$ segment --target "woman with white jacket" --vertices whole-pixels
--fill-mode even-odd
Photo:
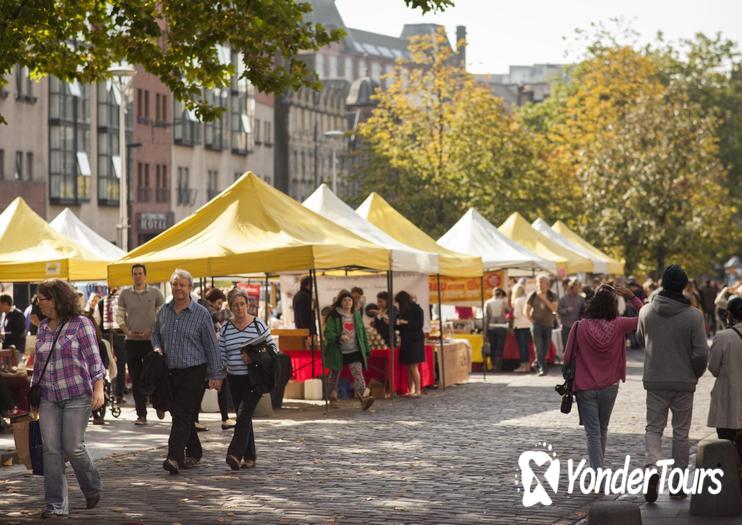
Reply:
[[[531,332],[531,324],[525,311],[527,300],[525,289],[523,285],[517,283],[512,290],[513,328],[520,355],[520,365],[514,372],[526,373],[530,372],[530,354]]]

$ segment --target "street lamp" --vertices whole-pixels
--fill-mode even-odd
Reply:
[[[128,195],[126,163],[127,159],[125,119],[127,101],[131,95],[133,78],[136,73],[135,69],[124,62],[110,67],[107,71],[111,74],[113,87],[119,91],[119,159],[120,165],[119,176],[120,180],[119,213],[119,245],[124,252],[128,252],[128,230],[129,226],[128,211]]]
[[[332,189],[333,193],[337,194],[336,167],[336,144],[334,140],[332,142]],[[335,139],[344,137],[346,134],[342,131],[336,130],[332,130],[324,132],[323,136],[327,138]]]

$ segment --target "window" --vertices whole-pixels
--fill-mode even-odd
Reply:
[[[174,106],[174,112],[173,135],[175,144],[192,146],[201,142],[201,123],[196,116],[195,112],[186,108],[180,101],[175,101]]]
[[[160,95],[158,92],[155,96],[156,103],[155,108],[155,118],[156,122],[160,122],[161,120],[161,102]]]
[[[144,90],[144,117],[148,120],[150,115],[149,108],[149,92],[148,90]]]
[[[26,180],[31,181],[33,181],[33,158],[34,156],[32,152],[27,152],[26,155]]]
[[[17,150],[15,158],[15,163],[14,180],[22,180],[23,170],[23,152]]]
[[[170,190],[167,175],[167,165],[156,165],[156,177],[155,200],[157,202],[169,202],[170,198]]]
[[[100,205],[109,206],[119,206],[121,165],[119,141],[119,117],[121,98],[115,86],[110,81],[97,84],[97,197]],[[131,143],[133,118],[131,101],[129,102],[125,119],[127,143]],[[127,149],[127,166],[131,164],[131,151]],[[141,90],[137,90],[137,97],[140,98]],[[141,105],[137,102],[137,113],[140,109]]]
[[[142,202],[151,202],[152,192],[149,182],[149,164],[138,162],[137,165],[137,201]]]
[[[353,61],[352,57],[345,57],[345,64],[344,77],[348,82],[352,82],[354,80]]]
[[[224,126],[224,113],[217,118],[204,124],[205,129],[204,134],[204,145],[208,148],[218,150],[224,149],[225,145]],[[218,89],[212,89],[206,91],[206,99],[209,104],[218,107],[227,109],[227,94],[226,90]]]
[[[264,124],[264,143],[269,146],[273,144],[272,127],[272,123],[269,121],[265,121]]]
[[[258,118],[255,121],[255,132],[254,139],[256,144],[260,144],[262,142],[261,137],[261,122]]]
[[[315,70],[317,75],[320,79],[325,78],[324,67],[324,57],[321,53],[317,53],[316,56],[316,70]]]
[[[86,84],[68,83],[51,76],[49,80],[49,194],[51,203],[78,203],[90,200],[90,179],[91,171],[89,159],[90,139],[90,86]]]
[[[231,94],[230,101],[231,134],[230,139],[232,152],[239,154],[247,154],[250,148],[253,134],[253,128],[252,113],[249,109],[249,103],[251,99],[248,95],[247,91],[240,90]]]
[[[177,184],[177,205],[193,205],[195,202],[196,194],[196,190],[190,189],[190,182],[189,167],[177,167],[177,174],[178,179]]]
[[[338,58],[335,54],[328,57],[329,67],[329,78],[334,79],[338,78]]]
[[[4,171],[5,165],[5,151],[4,149],[0,149],[0,180],[4,179],[5,175],[5,169]]]
[[[234,175],[234,179],[232,180],[237,181],[242,175],[243,174],[239,172],[235,172]]]
[[[143,110],[143,94],[142,89],[137,89],[137,119],[140,120],[143,116],[144,115]]]
[[[31,80],[28,68],[20,65],[15,65],[16,99],[28,102],[34,102],[37,100],[33,95],[33,81]]]
[[[208,170],[208,178],[207,185],[208,183],[207,192],[207,196],[208,200],[213,199],[219,193],[218,176],[218,171],[214,170]]]

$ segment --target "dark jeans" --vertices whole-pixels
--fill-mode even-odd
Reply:
[[[218,393],[218,405],[220,410],[222,423],[223,422],[229,419],[228,409],[229,407],[229,403],[228,396],[230,391],[229,386],[229,382],[226,377],[222,384],[222,386]],[[237,406],[235,403],[235,410],[237,410]]]
[[[246,459],[256,459],[256,451],[252,420],[255,409],[262,395],[251,390],[247,375],[229,375],[229,382],[235,408],[237,412],[236,424],[231,442],[228,448],[228,455],[232,455],[239,460]]]
[[[495,328],[487,328],[487,335],[490,346],[490,359],[494,368],[496,358],[502,358],[504,351],[507,334],[507,328],[503,327],[499,327]]]
[[[172,398],[171,412],[172,418],[172,425],[168,445],[168,458],[182,464],[185,456],[200,459],[202,455],[202,448],[194,425],[201,401],[205,390],[206,364],[182,369],[174,369],[169,371],[169,376]]]
[[[710,311],[704,311],[704,315],[706,319],[708,330],[709,335],[714,335],[716,332],[716,316],[714,310]]]
[[[536,354],[538,371],[548,371],[548,366],[546,361],[546,357],[551,343],[552,327],[549,327],[537,324],[533,324],[532,328],[532,332]]]
[[[154,350],[149,340],[133,340],[127,339],[125,344],[126,350],[127,363],[132,383],[132,391],[135,403],[137,417],[146,419],[147,411],[147,396],[141,391],[140,384],[140,378],[143,367],[144,357]]]
[[[516,328],[514,332],[520,355],[520,359],[521,363],[530,363],[530,350],[529,345],[531,341],[531,333],[529,328]]]

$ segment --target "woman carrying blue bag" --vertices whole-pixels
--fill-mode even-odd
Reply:
[[[41,518],[69,515],[68,489],[66,484],[64,455],[68,457],[86,501],[86,508],[91,509],[99,503],[102,486],[99,474],[85,445],[85,432],[92,410],[98,410],[104,402],[103,381],[105,372],[101,359],[94,327],[91,320],[81,314],[76,291],[68,282],[58,279],[50,279],[40,284],[38,291],[39,305],[46,319],[39,324],[32,386],[29,397],[32,407],[38,408],[40,429],[43,442],[43,470],[46,505]]]

